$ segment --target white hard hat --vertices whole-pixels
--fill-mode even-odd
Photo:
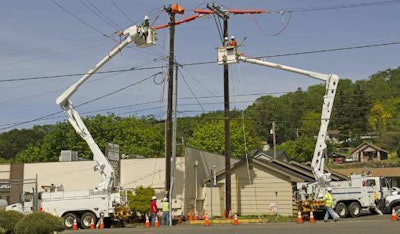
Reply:
[[[231,36],[231,39],[235,39],[235,37],[233,36]]]
[[[228,37],[223,38],[226,40],[228,40]]]
[[[144,20],[148,20],[150,18],[146,15],[145,14]]]
[[[332,191],[332,188],[331,187],[327,187],[327,191]]]
[[[152,200],[157,200],[157,198],[158,197],[154,196],[153,195]]]
[[[168,198],[166,196],[163,200],[164,202],[168,201]]]

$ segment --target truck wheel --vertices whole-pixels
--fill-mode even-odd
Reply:
[[[64,224],[67,229],[72,229],[74,221],[75,219],[77,223],[79,223],[79,219],[78,218],[75,214],[71,213],[68,213],[63,216]]]
[[[359,217],[361,212],[361,207],[359,203],[357,202],[353,202],[349,204],[348,211],[352,218],[353,217]]]
[[[336,213],[341,217],[339,218],[344,218],[348,216],[348,211],[347,206],[343,203],[341,202],[337,204],[335,208]]]
[[[93,223],[96,225],[97,220],[96,216],[92,213],[91,212],[88,212],[84,213],[81,217],[81,227],[84,229],[89,229],[92,221],[93,219]]]
[[[400,220],[400,206],[396,206],[394,207],[395,213],[395,214],[398,220]]]

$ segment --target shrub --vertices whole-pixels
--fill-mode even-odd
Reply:
[[[32,234],[30,233],[45,234],[51,233],[54,231],[62,231],[66,229],[63,223],[63,219],[44,212],[34,212],[34,213],[27,215],[18,221],[15,227],[15,233],[18,234]]]
[[[18,221],[23,218],[24,215],[21,213],[17,211],[9,210],[11,211],[6,211],[0,210],[0,233],[4,233],[2,232],[3,230],[5,234],[6,233],[10,233],[14,232],[14,229]]]

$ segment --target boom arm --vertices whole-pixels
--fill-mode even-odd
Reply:
[[[240,55],[239,57],[235,47],[218,48],[218,64],[229,63],[236,63],[239,61],[265,66],[300,74],[321,80],[326,83],[326,91],[324,96],[324,100],[322,108],[321,121],[320,129],[318,135],[311,165],[315,179],[319,184],[326,185],[331,179],[331,173],[325,173],[324,169],[325,161],[324,155],[325,156],[327,147],[326,142],[327,131],[331,115],[334,100],[339,79],[338,75],[332,74],[324,74],[305,70],[269,62]]]
[[[99,170],[102,176],[102,181],[96,188],[100,190],[110,190],[112,189],[115,177],[114,169],[97,144],[94,140],[79,114],[75,109],[69,98],[77,91],[80,86],[119,52],[132,42],[135,42],[137,47],[145,47],[155,45],[156,37],[155,30],[148,28],[147,37],[144,36],[144,28],[134,25],[121,32],[120,36],[125,36],[126,38],[114,48],[98,63],[91,69],[79,80],[65,91],[57,98],[56,102],[63,110],[67,112],[68,120],[75,130],[87,143],[93,154],[93,159],[97,164],[94,170]]]

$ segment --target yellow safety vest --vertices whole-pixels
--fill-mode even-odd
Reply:
[[[325,195],[325,205],[328,207],[332,207],[333,205],[333,201],[332,196],[328,191]]]
[[[168,212],[169,210],[169,202],[163,202],[162,206],[162,210]]]

